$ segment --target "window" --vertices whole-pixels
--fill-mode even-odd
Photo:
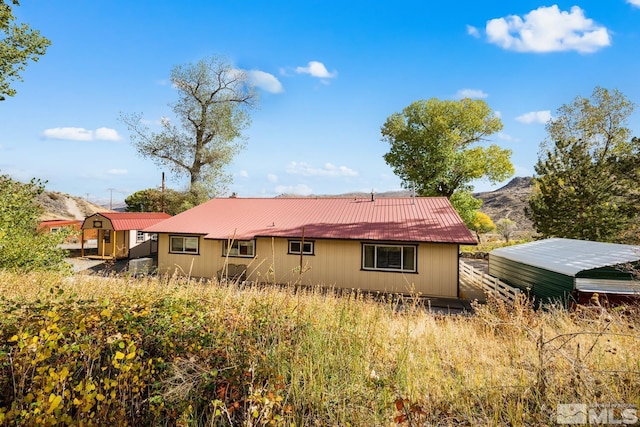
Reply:
[[[141,231],[137,231],[137,235],[136,237],[137,243],[140,243],[145,241],[145,233]]]
[[[229,248],[229,242],[225,241],[223,244],[223,256],[240,257],[255,257],[255,241],[253,240],[241,241],[243,240],[234,240]]]
[[[104,233],[104,242],[106,243],[110,243],[111,230],[105,230]]]
[[[314,241],[304,241],[304,245],[302,241],[298,240],[289,240],[288,254],[300,254],[302,246],[304,246],[302,252],[305,255],[314,255]]]
[[[54,233],[62,231],[62,227],[51,227],[50,230],[51,233]]]
[[[180,253],[199,254],[199,237],[193,236],[170,236],[170,253]]]
[[[407,272],[416,272],[416,246],[390,245],[363,244],[363,269],[368,270],[398,271]]]

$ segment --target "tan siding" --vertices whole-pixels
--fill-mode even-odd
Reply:
[[[357,288],[365,290],[403,293],[418,292],[424,295],[447,297],[458,297],[458,246],[454,244],[419,244],[418,249],[417,274],[406,274],[393,272],[365,271],[361,270],[361,241],[324,240],[314,240],[314,255],[304,255],[303,260],[304,271],[301,284],[311,285],[335,286],[341,288]],[[228,263],[248,265],[248,279],[259,282],[296,283],[300,278],[299,273],[300,255],[288,255],[288,238],[258,238],[256,244],[256,258],[229,258]],[[222,255],[222,241],[200,239],[200,254],[196,256],[184,254],[168,254],[168,234],[159,234],[159,271],[172,273],[176,270],[180,273],[197,277],[212,278],[224,265],[226,259]]]
[[[193,277],[212,278],[219,269],[215,263],[216,257],[212,257],[214,246],[219,246],[219,242],[199,238],[199,255],[189,254],[175,254],[169,253],[169,235],[165,234],[159,234],[159,242],[158,251],[159,257],[158,266],[159,272],[163,273],[187,275]]]

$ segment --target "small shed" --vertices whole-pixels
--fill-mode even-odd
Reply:
[[[588,303],[596,293],[599,299],[614,303],[640,298],[640,282],[637,277],[637,272],[640,265],[640,246],[618,244],[559,238],[552,238],[533,242],[496,249],[489,253],[489,274],[530,294],[540,303],[561,301],[565,304],[576,303]]]
[[[98,258],[103,259],[115,259],[144,257],[157,252],[157,234],[141,231],[146,228],[172,217],[166,213],[150,212],[101,212],[90,216],[85,219],[82,225],[83,233],[87,230],[97,230]]]
[[[57,219],[53,220],[49,220],[41,221],[38,225],[38,231],[42,233],[54,233],[66,230],[70,231],[71,235],[67,236],[64,243],[77,243],[80,238],[80,233],[82,222],[81,220],[68,220]]]

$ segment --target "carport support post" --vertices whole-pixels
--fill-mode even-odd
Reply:
[[[81,232],[81,257],[84,258],[84,239],[85,235],[84,233],[84,229],[82,229]]]
[[[115,230],[113,230],[113,242],[112,255],[115,261],[116,258],[117,238],[117,231]]]

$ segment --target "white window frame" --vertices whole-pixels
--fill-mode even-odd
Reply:
[[[300,255],[300,249],[302,246],[302,240],[288,240],[288,254]],[[304,240],[304,248],[309,248],[308,250],[304,249],[302,255],[314,255],[314,250],[315,248],[314,241],[310,241]],[[298,249],[295,249],[291,246],[298,245]]]
[[[233,240],[231,243],[231,250],[228,250],[228,241],[223,241],[223,256],[227,257],[232,257],[251,258],[255,257],[255,239],[253,240]]]
[[[147,234],[142,231],[138,230],[136,236],[136,241],[137,243],[141,243],[145,241],[146,235]]]
[[[199,236],[192,236],[171,235],[169,238],[169,253],[176,254],[184,254],[199,255]],[[182,239],[182,250],[174,250],[174,246],[173,243],[174,239]],[[194,239],[195,241],[195,249],[193,246]],[[186,242],[190,242],[189,244]]]
[[[369,271],[385,271],[392,272],[417,273],[417,245],[388,244],[384,243],[362,243],[362,269]],[[383,263],[383,259],[379,249],[386,249],[394,248],[393,249],[399,248],[400,254],[399,264],[397,268],[388,266],[380,267],[379,265]],[[413,249],[413,255],[412,268],[404,268],[408,265],[405,259],[405,249]],[[373,266],[367,264],[367,248],[370,248],[373,247],[374,253]]]

